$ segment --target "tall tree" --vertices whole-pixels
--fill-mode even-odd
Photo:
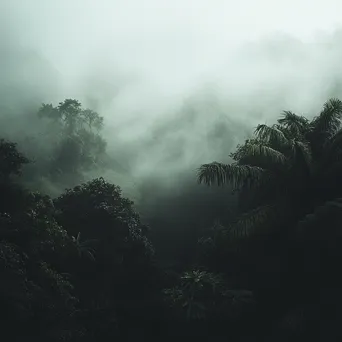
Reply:
[[[254,137],[238,147],[231,156],[234,161],[230,164],[214,163],[203,165],[199,169],[198,180],[209,185],[216,181],[220,185],[230,183],[238,190],[240,201],[241,215],[230,228],[240,237],[250,237],[241,241],[249,261],[249,283],[265,311],[273,314],[264,316],[270,328],[274,322],[277,327],[280,318],[287,321],[294,319],[298,327],[290,334],[300,336],[303,340],[303,334],[317,332],[317,317],[321,316],[331,320],[332,312],[337,312],[337,306],[341,304],[340,296],[330,289],[341,285],[334,271],[340,267],[342,241],[340,228],[342,221],[342,183],[340,176],[342,169],[342,131],[341,127],[342,103],[337,99],[330,99],[324,105],[320,113],[311,120],[286,110],[273,126],[260,125],[256,128]],[[302,316],[298,321],[298,311]]]
[[[47,139],[53,140],[54,149],[50,158],[48,170],[51,175],[65,179],[69,176],[74,179],[76,177],[79,182],[81,172],[96,167],[103,159],[106,147],[106,142],[101,136],[100,132],[103,127],[103,118],[96,112],[90,109],[84,109],[79,101],[72,99],[67,99],[55,107],[51,104],[43,104],[38,112],[38,116],[43,119],[47,119],[48,125]],[[70,185],[76,185],[71,183]]]
[[[339,99],[330,99],[325,103],[321,112],[315,117],[311,121],[302,116],[297,115],[286,110],[276,124],[269,126],[262,124],[257,126],[253,139],[246,140],[243,145],[238,145],[237,150],[230,155],[234,161],[230,164],[226,164],[215,162],[201,166],[198,173],[198,182],[210,185],[215,182],[219,185],[229,183],[239,191],[241,203],[242,214],[237,222],[237,231],[246,234],[253,228],[258,229],[291,224],[312,211],[317,205],[342,193],[342,184],[340,180],[336,185],[336,176],[342,169],[341,157],[342,153],[342,132],[341,128],[342,104]]]

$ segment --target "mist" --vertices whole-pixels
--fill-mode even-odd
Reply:
[[[134,200],[148,219],[184,231],[186,225],[195,226],[191,217],[185,219],[180,208],[186,206],[188,211],[197,212],[201,201],[215,201],[213,213],[203,223],[203,227],[234,200],[221,200],[230,190],[212,190],[196,185],[196,169],[203,163],[214,161],[229,161],[229,153],[250,134],[257,123],[272,123],[282,110],[291,110],[310,116],[314,115],[328,97],[340,96],[342,72],[339,66],[342,55],[342,34],[339,15],[342,5],[334,0],[313,3],[306,1],[245,1],[238,3],[219,0],[175,1],[161,2],[156,0],[134,1],[85,0],[53,1],[48,0],[10,1],[0,0],[0,54],[0,133],[16,142],[25,133],[35,134],[39,125],[33,114],[42,102],[56,104],[66,98],[76,98],[86,106],[98,111],[105,119],[104,137],[108,143],[107,150],[115,163],[115,167],[85,175],[88,179],[101,176],[122,187],[125,194]],[[45,184],[46,191],[55,194],[63,190],[57,184]],[[179,218],[170,222],[170,216]]]

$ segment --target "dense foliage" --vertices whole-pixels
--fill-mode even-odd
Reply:
[[[80,181],[84,181],[84,172],[90,171],[100,168],[106,160],[106,142],[101,135],[101,131],[103,127],[103,118],[96,112],[90,109],[84,109],[79,101],[72,99],[67,99],[55,107],[51,104],[42,104],[38,111],[31,116],[31,120],[35,125],[35,134],[24,131],[18,142],[20,147],[29,158],[31,162],[25,169],[24,178],[25,183],[36,187],[40,185],[40,190],[44,190],[47,183],[56,184],[63,188],[76,186]]]
[[[339,324],[342,318],[339,269],[341,265],[342,183],[339,176],[342,169],[342,101],[330,98],[317,116],[311,119],[286,111],[271,127],[260,123],[251,139],[247,140],[231,154],[232,163],[226,164],[215,162],[200,166],[197,177],[200,183],[224,185],[231,183],[239,201],[237,212],[227,211],[232,219],[224,226],[219,220],[198,239],[197,250],[191,262],[171,269],[158,262],[158,245],[152,246],[153,229],[143,222],[132,201],[123,196],[120,187],[99,178],[70,187],[55,198],[27,189],[21,181],[21,174],[32,170],[23,167],[31,162],[20,151],[15,143],[0,139],[0,292],[2,331],[7,340],[20,341],[29,337],[39,341],[173,340],[182,337],[204,341],[212,340],[263,341],[336,340],[342,336]],[[61,174],[74,177],[102,162],[106,144],[100,134],[104,121],[96,112],[83,108],[77,100],[66,100],[57,106],[43,105],[38,114],[56,134],[52,137],[54,149],[48,167],[45,159],[43,171],[49,170],[51,179]]]

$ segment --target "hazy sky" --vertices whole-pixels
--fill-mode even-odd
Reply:
[[[251,128],[261,121],[273,121],[282,109],[289,109],[306,113],[319,109],[336,82],[341,80],[342,37],[340,33],[342,2],[335,0],[316,1],[298,0],[244,0],[238,1],[216,0],[0,0],[0,35],[2,46],[6,44],[31,48],[44,56],[58,71],[62,81],[60,97],[74,97],[96,104],[98,110],[105,116],[108,138],[116,137],[115,146],[126,145],[134,140],[137,145],[149,140],[148,156],[140,154],[135,167],[146,170],[151,163],[150,157],[155,158],[154,169],[162,167],[163,161],[176,142],[183,144],[183,160],[204,151],[204,136],[210,121],[218,112],[224,112],[227,116]],[[195,101],[199,113],[198,119],[185,129],[165,135],[163,140],[151,146],[151,127],[179,113],[190,96]],[[22,73],[10,75],[23,83]],[[48,83],[50,74],[42,75]],[[206,103],[198,105],[198,97]],[[240,135],[236,130],[234,139]],[[32,76],[36,71],[30,70]]]
[[[341,19],[342,2],[335,0],[318,1],[290,0],[247,0],[237,1],[219,0],[48,0],[0,0],[2,17],[4,15],[11,33],[15,32],[22,43],[39,48],[56,66],[63,74],[67,73],[79,75],[80,69],[89,67],[89,62],[100,66],[112,64],[112,68],[122,68],[132,73],[147,75],[151,82],[157,82],[158,86],[178,88],[208,74],[220,64],[236,53],[236,46],[279,32],[288,33],[299,39],[309,40],[320,32],[331,32],[339,26]]]
[[[315,115],[329,96],[342,96],[342,0],[55,0],[0,0],[0,135],[19,142],[24,152],[32,152],[37,160],[53,156],[54,146],[46,135],[41,136],[37,117],[27,115],[31,109],[33,114],[42,102],[56,104],[66,98],[76,98],[105,117],[105,137],[108,143],[108,154],[128,171],[120,173],[114,163],[104,171],[95,171],[85,176],[89,179],[102,176],[109,181],[122,187],[124,194],[139,203],[139,209],[151,220],[152,229],[159,228],[159,239],[164,241],[165,251],[174,248],[174,255],[178,255],[182,240],[188,251],[187,232],[200,228],[199,220],[205,225],[211,215],[221,216],[217,210],[226,213],[232,204],[229,189],[210,188],[196,183],[196,170],[201,164],[214,161],[229,162],[229,152],[242,142],[257,124],[274,122],[282,110],[292,110],[305,115]],[[41,184],[32,184],[54,196],[65,190],[63,185],[42,177]]]

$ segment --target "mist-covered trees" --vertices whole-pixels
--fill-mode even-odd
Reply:
[[[3,333],[16,338],[22,338],[28,335],[39,337],[38,327],[43,325],[42,336],[48,336],[52,340],[56,340],[63,335],[63,330],[75,309],[76,299],[73,294],[73,287],[66,277],[62,273],[61,261],[66,259],[69,252],[70,243],[67,233],[51,216],[51,200],[39,194],[29,192],[17,185],[8,176],[19,172],[23,164],[27,162],[26,158],[17,150],[14,144],[1,140],[1,159],[6,181],[1,183],[0,226],[0,258],[1,280],[0,298],[2,305],[1,315],[3,324]],[[14,333],[14,328],[20,324],[21,329]]]
[[[341,203],[342,185],[340,180],[341,164],[341,136],[342,102],[337,99],[330,99],[325,103],[321,112],[311,120],[288,111],[272,126],[261,124],[256,128],[254,137],[238,147],[231,155],[233,160],[231,164],[214,163],[202,165],[199,170],[198,180],[209,185],[216,182],[220,185],[230,182],[238,191],[240,206],[240,216],[228,227],[222,229],[221,234],[226,243],[220,246],[221,249],[231,249],[230,241],[239,248],[234,253],[245,262],[248,286],[253,288],[258,301],[273,313],[273,318],[267,315],[268,320],[277,319],[286,312],[301,312],[299,325],[291,338],[315,331],[314,322],[319,315],[326,318],[342,303],[337,293],[330,297],[323,294],[340,283],[333,269],[340,267],[342,244],[340,239],[342,219]]]
[[[10,142],[0,138],[0,201],[4,210],[9,213],[21,211],[24,205],[25,201],[25,191],[12,180],[20,175],[22,171],[24,166],[28,163],[28,159],[20,152],[19,152],[15,143]]]
[[[322,111],[310,121],[289,111],[284,112],[283,116],[272,126],[261,124],[255,129],[255,137],[238,146],[237,150],[231,154],[233,163],[227,165],[215,162],[210,164],[202,165],[199,171],[199,181],[210,184],[215,181],[219,184],[230,183],[241,192],[241,209],[245,211],[250,209],[249,213],[242,215],[237,224],[241,227],[237,230],[247,234],[248,228],[257,228],[258,223],[263,230],[269,225],[275,226],[276,222],[280,220],[282,225],[296,222],[299,218],[313,210],[315,206],[340,193],[341,188],[336,187],[338,180],[336,176],[342,170],[340,165],[342,102],[337,99],[331,99],[325,103]]]
[[[22,168],[24,164],[28,163],[28,159],[21,153],[16,149],[16,144],[11,142],[0,139],[0,176],[2,181],[7,180],[9,176],[14,175],[18,175],[22,172]]]
[[[50,104],[43,104],[37,113],[40,118],[50,120],[49,127],[55,135],[54,138],[56,144],[53,153],[53,158],[50,165],[52,173],[70,174],[77,173],[95,166],[101,159],[105,151],[106,144],[104,140],[99,134],[103,126],[103,118],[97,113],[89,109],[83,109],[80,102],[71,99],[67,99],[56,107]]]
[[[63,188],[73,186],[84,180],[84,173],[98,169],[102,164],[105,159],[106,147],[106,143],[104,139],[101,135],[101,131],[103,127],[103,117],[91,109],[83,108],[80,102],[74,99],[67,99],[55,106],[51,104],[42,104],[32,122],[35,122],[35,136],[25,135],[20,142],[21,147],[33,162],[25,168],[24,179],[27,184],[41,184],[42,189],[46,183],[56,184]]]
[[[230,183],[237,192],[239,202],[237,213],[230,207],[221,213],[226,225],[222,225],[219,220],[199,239],[197,253],[189,247],[194,255],[173,269],[167,269],[158,263],[158,244],[155,251],[150,239],[152,235],[131,201],[122,195],[121,188],[100,177],[83,183],[76,175],[97,164],[105,146],[99,132],[103,123],[98,113],[83,109],[77,100],[66,100],[57,106],[43,105],[38,114],[52,133],[50,138],[52,157],[38,164],[53,183],[70,174],[80,185],[72,186],[54,198],[25,188],[20,182],[22,169],[25,177],[29,161],[14,143],[0,139],[0,311],[3,333],[18,341],[29,336],[39,341],[100,341],[149,339],[158,338],[170,341],[186,335],[199,341],[207,341],[209,335],[236,341],[275,340],[296,341],[319,336],[319,329],[339,336],[334,320],[341,319],[342,298],[339,289],[342,285],[338,271],[341,266],[342,254],[341,226],[342,222],[341,143],[342,103],[336,99],[329,99],[319,114],[311,120],[286,110],[273,126],[258,125],[253,136],[231,154],[232,164],[213,163],[201,165],[197,180],[210,185],[216,181],[219,185]],[[200,210],[210,213],[212,209],[198,204]],[[167,220],[175,223],[163,208]],[[205,216],[198,215],[198,227]],[[155,223],[154,229],[163,229]],[[190,210],[188,205],[181,210]]]
[[[77,340],[81,338],[88,340],[98,339],[111,340],[117,336],[118,330],[117,313],[124,310],[128,316],[134,312],[135,302],[145,298],[156,287],[151,283],[155,278],[156,272],[152,262],[153,248],[145,234],[146,230],[133,206],[132,202],[121,196],[121,189],[101,178],[68,190],[54,201],[46,195],[26,190],[8,177],[12,174],[17,174],[27,160],[16,148],[15,144],[2,140],[0,152],[6,183],[1,183],[0,226],[0,270],[1,274],[0,299],[2,305],[1,316],[7,327],[6,332],[15,338],[19,339],[29,335],[41,340]],[[8,205],[8,200],[11,196],[18,201]],[[13,328],[19,324],[23,329],[14,332]]]
[[[148,272],[154,252],[151,244],[145,233],[145,227],[140,221],[139,215],[135,210],[131,201],[122,197],[120,188],[100,178],[68,190],[54,201],[57,221],[73,236],[78,236],[79,232],[83,241],[92,241],[96,250],[94,254],[95,261],[90,273],[84,274],[88,282],[100,276],[103,280],[102,285],[96,281],[96,286],[101,285],[101,289],[97,288],[97,293],[108,298],[119,295],[118,299],[122,299],[126,288],[138,286],[132,293],[128,292],[130,297],[142,289],[139,275]],[[115,291],[116,286],[122,290]]]

